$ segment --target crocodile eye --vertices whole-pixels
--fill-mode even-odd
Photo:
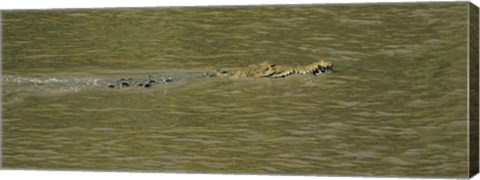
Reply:
[[[171,78],[166,79],[164,81],[165,83],[169,83],[173,81]]]

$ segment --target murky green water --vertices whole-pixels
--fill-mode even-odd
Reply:
[[[2,76],[2,168],[100,170],[179,172],[281,174],[466,177],[468,172],[467,149],[467,3],[287,6],[251,7],[118,9],[50,11],[2,11]],[[198,78],[203,72],[216,68],[242,67],[267,60],[279,64],[307,64],[319,59],[334,61],[336,72],[315,77],[298,75],[280,79],[252,79]],[[158,85],[148,89],[112,90],[105,87],[107,82],[123,77],[142,77],[150,73],[173,77],[174,83]]]

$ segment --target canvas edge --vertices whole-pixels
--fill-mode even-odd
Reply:
[[[1,78],[3,74],[3,66],[2,68],[3,60],[3,16],[3,12],[4,11],[0,10],[0,94],[3,94],[3,89],[1,83],[2,85],[3,78]],[[3,99],[3,95],[0,95],[0,170],[3,169],[3,124]]]
[[[471,178],[476,175],[479,171],[479,105],[479,57],[478,53],[479,43],[479,14],[478,7],[471,2],[469,3],[468,24],[468,67],[468,86],[469,84],[468,93],[469,102],[468,107],[468,127],[469,135],[468,139],[469,143],[469,151],[468,155],[469,169],[469,177]]]
[[[203,4],[201,3],[196,5],[184,4],[160,5],[133,6],[123,5],[119,4],[115,6],[94,6],[54,7],[24,8],[15,9],[9,8],[2,9],[0,6],[0,11],[3,11],[7,13],[12,12],[44,11],[84,10],[90,10],[94,9],[109,10],[140,9],[175,8],[221,8],[256,7],[279,7],[302,6],[314,6],[318,5],[322,6],[351,5],[380,5],[411,4],[452,3],[469,3],[469,0],[448,0],[442,1],[438,0],[424,1],[403,1],[393,0],[391,1],[377,1],[379,2],[371,1],[363,1],[354,2],[356,1],[340,3],[333,1],[305,3],[298,2],[292,3],[283,3],[279,2],[275,3],[258,3],[244,4],[240,3],[236,4],[231,4],[227,3],[222,5],[222,3],[214,4]]]

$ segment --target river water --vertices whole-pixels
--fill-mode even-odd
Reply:
[[[320,5],[231,7],[96,9],[25,11],[3,11],[2,17],[2,167],[10,169],[40,169],[216,173],[381,176],[468,177],[467,128],[467,2],[452,3]],[[294,65],[308,64],[319,59],[333,61],[335,72],[318,76],[298,75],[285,78],[201,78],[202,73],[217,68],[243,67],[268,60],[277,64]],[[171,76],[174,82],[167,84],[159,84],[147,89],[108,89],[105,84],[120,78],[152,75]]]

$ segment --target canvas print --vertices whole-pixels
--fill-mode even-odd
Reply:
[[[356,176],[468,178],[478,173],[478,7],[468,2],[434,2],[430,3],[388,3],[183,7],[26,10],[7,10],[1,12],[1,143],[1,169],[11,169],[196,173],[302,175],[325,176]]]

